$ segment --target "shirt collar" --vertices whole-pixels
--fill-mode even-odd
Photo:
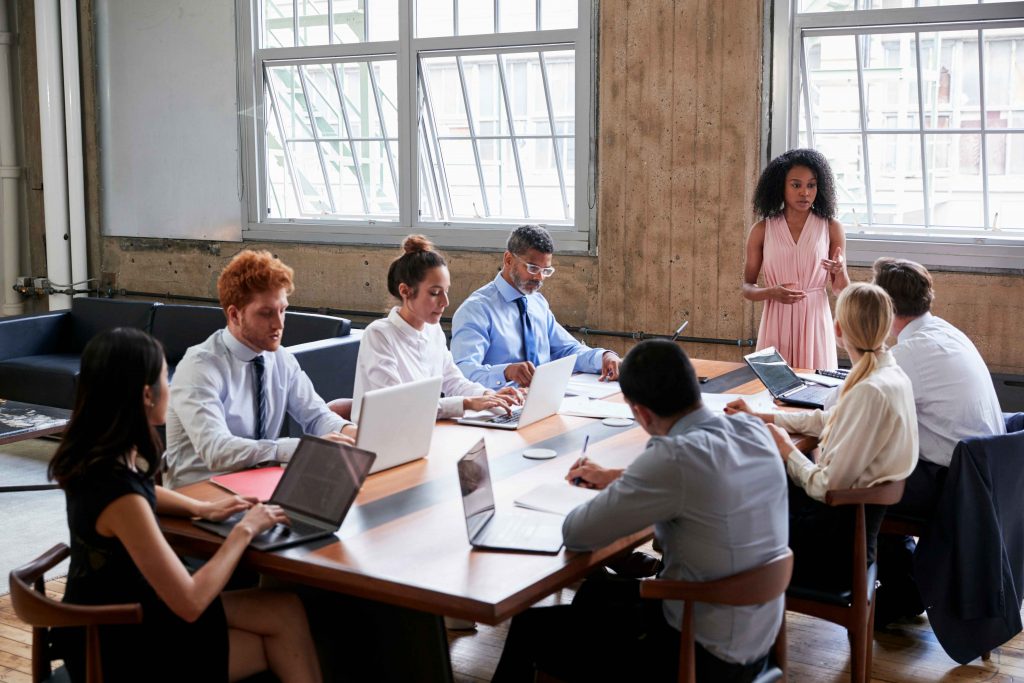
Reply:
[[[240,341],[225,327],[222,331],[222,339],[229,352],[236,358],[242,362],[250,362],[263,352],[254,351]]]
[[[669,431],[669,436],[677,436],[697,427],[700,424],[717,416],[709,407],[702,405],[699,408],[679,419]]]
[[[925,312],[924,314],[916,318],[907,324],[899,334],[897,338],[897,343],[903,342],[911,336],[918,330],[933,319],[931,312]]]
[[[390,311],[387,318],[395,327],[401,333],[407,336],[417,338],[422,337],[426,337],[427,333],[426,324],[423,330],[418,330],[408,323],[399,313],[399,307],[395,306]]]
[[[494,281],[499,293],[506,302],[511,302],[521,298],[528,297],[521,292],[506,281],[503,276],[500,270],[494,280]]]

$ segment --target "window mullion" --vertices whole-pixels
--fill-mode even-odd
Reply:
[[[315,114],[313,109],[308,87],[303,68],[299,66],[295,67],[299,77],[300,86],[302,90],[310,123],[310,129],[314,138],[317,155],[323,176],[326,190],[332,213],[337,213],[337,205],[334,199],[329,176],[320,143]]]
[[[399,221],[401,225],[410,226],[418,223],[418,196],[416,152],[417,128],[417,105],[416,62],[417,56],[412,46],[414,26],[412,2],[399,1],[399,37],[397,53],[397,102],[398,174]]]
[[[460,84],[474,156],[480,188],[485,217],[489,218],[491,214],[482,167],[475,127],[465,76],[464,69],[461,56],[455,56]]]
[[[445,215],[438,218],[445,220],[452,220],[453,212],[449,186],[442,152],[438,140],[432,104],[429,90],[422,81],[425,77],[421,74],[419,80],[423,95],[423,107],[426,113],[425,122],[423,126],[424,132],[428,137],[428,146],[433,143],[434,153],[437,159],[436,166],[438,170],[437,174],[431,173],[435,178],[435,183],[439,179],[435,176],[440,176],[439,180],[443,187],[443,193],[439,193],[444,206]]]
[[[924,198],[925,229],[930,228],[933,223],[931,193],[931,181],[927,159],[927,142],[924,131],[924,118],[925,114],[923,89],[924,91],[923,72],[921,57],[921,37],[919,32],[915,32],[914,37],[917,73],[918,125],[920,145],[920,152],[922,175],[922,190]]]
[[[540,69],[544,91],[551,134],[555,160],[562,198],[564,217],[568,220],[570,216],[567,193],[562,162],[562,156],[556,130],[546,61],[543,52],[539,52]]]
[[[374,98],[375,107],[383,136],[383,142],[385,157],[387,160],[391,177],[395,188],[396,198],[398,197],[398,179],[390,143],[391,135],[387,128],[380,95],[380,91],[372,65],[368,63],[367,69]]]
[[[285,159],[287,169],[292,181],[292,186],[296,196],[297,207],[301,213],[303,204],[299,186],[297,172],[293,161],[291,157],[290,151],[276,94],[273,87],[270,86],[266,88],[270,96],[271,104],[271,110],[277,123],[280,140]],[[265,143],[265,132],[264,134],[264,145]]]
[[[496,55],[499,79],[508,120],[510,136],[510,145],[512,149],[517,175],[524,215],[529,218],[530,214],[518,146],[518,141],[516,137],[516,129],[506,82],[506,75],[501,55]]]
[[[863,42],[867,41],[867,36],[854,36],[858,88],[860,129],[864,161],[864,175],[865,193],[867,210],[866,223],[871,226],[874,221],[873,198],[873,186],[870,159],[870,153],[867,134],[866,96],[865,92],[863,68]]]
[[[983,225],[986,232],[991,231],[991,225],[987,149],[988,145],[987,124],[987,103],[985,77],[985,62],[984,58],[985,46],[983,40],[983,30],[979,28],[977,32],[978,42],[979,93],[980,129],[980,144],[983,205],[984,217]]]
[[[365,213],[370,214],[368,199],[362,175],[361,160],[357,152],[353,138],[351,123],[346,102],[346,97],[338,70],[338,64],[333,64],[331,69],[339,97],[342,119],[344,124],[358,186],[360,191],[361,198]],[[342,174],[342,157],[339,150],[339,179]]]

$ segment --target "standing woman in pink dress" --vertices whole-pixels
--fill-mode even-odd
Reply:
[[[774,345],[791,366],[808,369],[837,367],[837,351],[826,283],[837,296],[849,283],[844,256],[845,238],[842,226],[835,218],[837,210],[833,175],[825,157],[815,150],[797,149],[787,152],[771,161],[760,176],[753,202],[754,211],[763,218],[753,226],[748,237],[742,294],[748,300],[765,302],[758,337],[757,350]],[[765,287],[758,286],[758,279],[763,272]]]

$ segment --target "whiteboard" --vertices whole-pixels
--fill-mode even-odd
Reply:
[[[106,235],[241,241],[242,186],[238,105],[235,9],[233,0],[95,0],[95,21],[102,233]]]

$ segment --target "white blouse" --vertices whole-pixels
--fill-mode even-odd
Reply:
[[[853,388],[838,404],[827,411],[817,410],[810,412],[774,413],[774,423],[790,432],[820,436],[832,412],[839,410],[817,463],[811,461],[795,448],[786,457],[788,473],[812,498],[823,501],[828,490],[863,488],[887,481],[905,479],[917,464],[919,439],[913,390],[909,379],[896,363],[889,351],[879,353],[877,369]]]
[[[440,325],[425,324],[422,330],[415,329],[400,316],[398,307],[393,307],[388,316],[373,322],[365,329],[360,345],[355,376],[352,419],[357,422],[362,397],[365,392],[431,377],[441,376],[443,397],[439,401],[438,418],[458,417],[463,414],[463,397],[483,395],[487,390],[483,385],[467,380],[453,360]]]

